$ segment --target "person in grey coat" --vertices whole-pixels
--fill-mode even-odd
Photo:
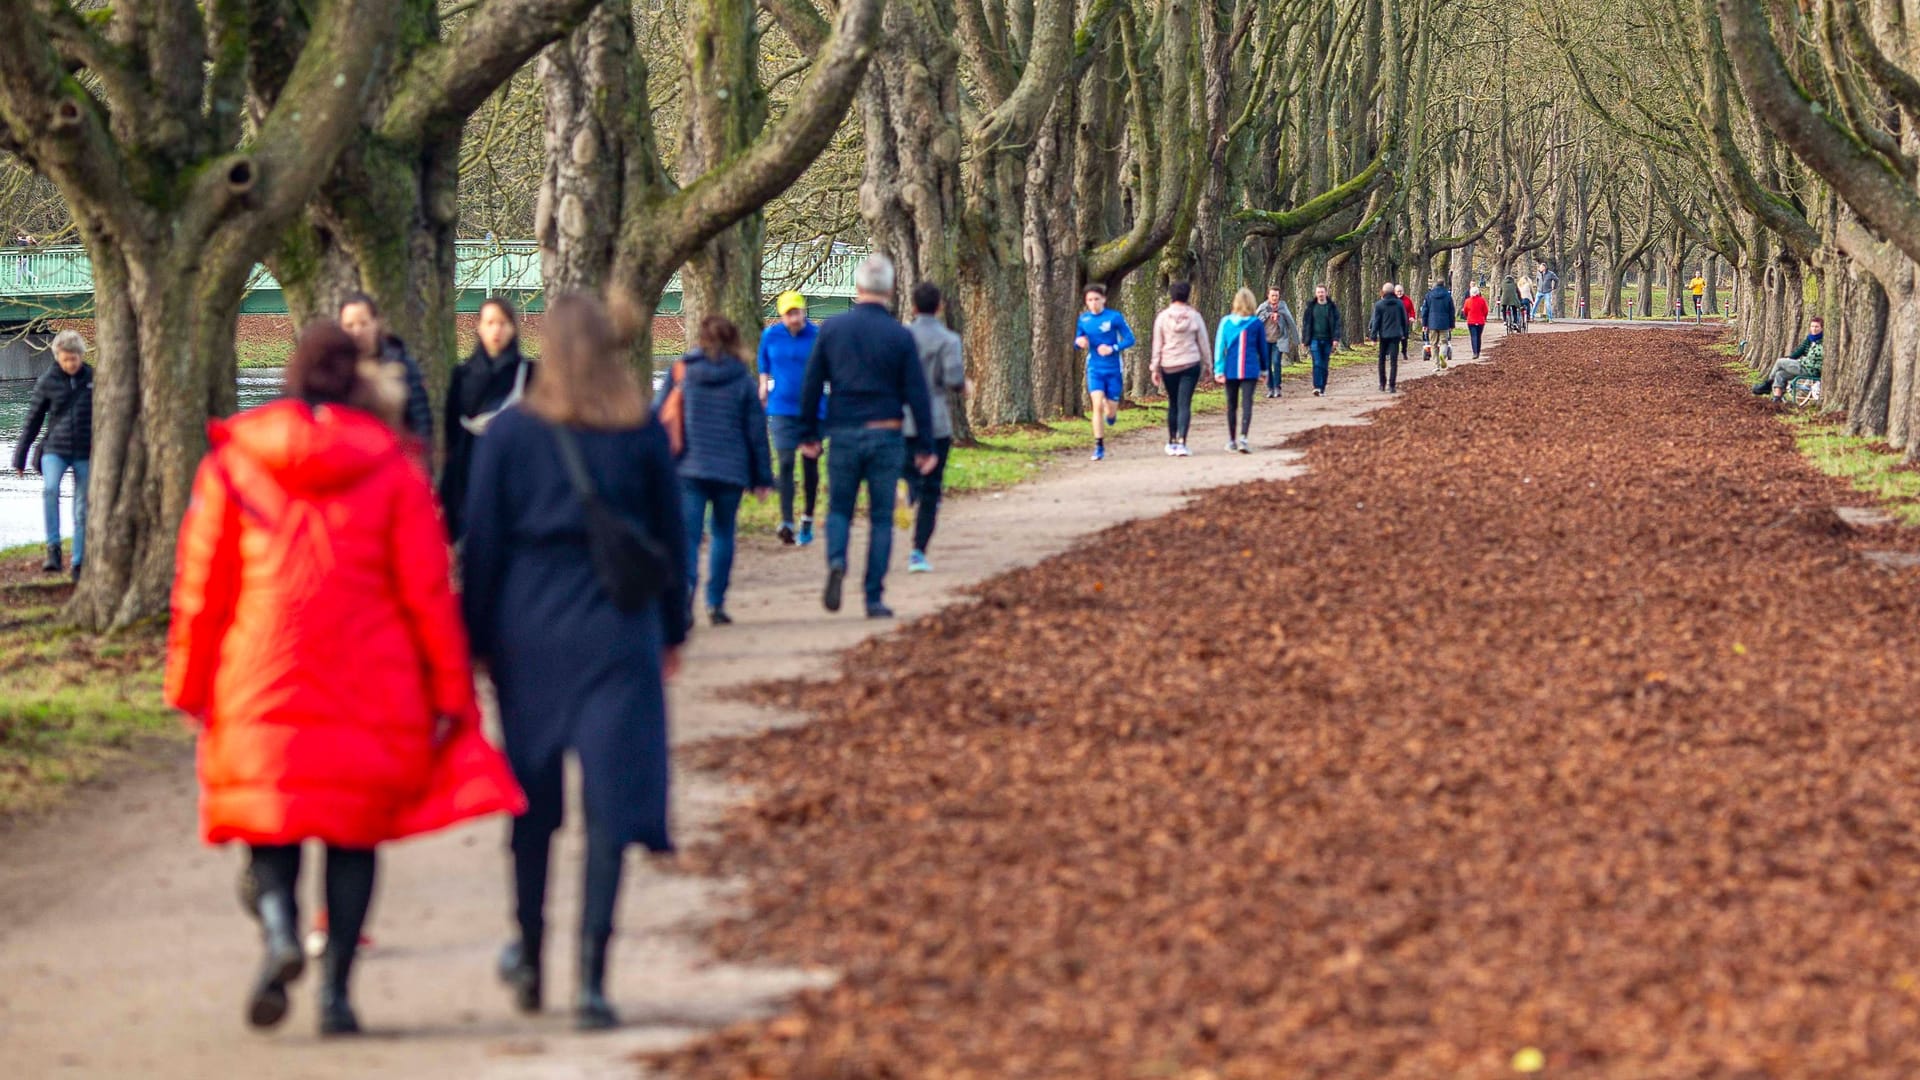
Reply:
[[[933,570],[925,554],[934,531],[943,490],[944,471],[953,442],[953,432],[950,397],[958,391],[964,400],[967,387],[961,339],[942,319],[943,294],[935,284],[922,281],[914,289],[912,295],[916,319],[908,326],[918,349],[930,393],[931,432],[936,462],[931,472],[922,473],[909,451],[902,466],[910,504],[916,507],[914,542],[908,565],[909,573],[924,573]],[[910,440],[916,431],[910,411],[904,417],[903,434]]]
[[[765,413],[744,355],[739,330],[725,315],[709,314],[700,321],[696,348],[675,365],[675,375],[683,378],[682,392],[685,444],[677,464],[687,540],[686,589],[690,611],[699,581],[698,552],[710,510],[712,522],[706,601],[710,622],[717,626],[732,623],[724,607],[734,556],[738,510],[744,494],[751,489],[763,498],[774,484]]]
[[[1255,315],[1263,322],[1267,341],[1272,347],[1273,360],[1268,373],[1268,399],[1281,397],[1281,367],[1290,360],[1302,340],[1300,329],[1290,307],[1282,298],[1280,289],[1276,286],[1268,288],[1266,300],[1256,309]]]

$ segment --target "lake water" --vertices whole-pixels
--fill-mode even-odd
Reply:
[[[19,475],[11,470],[12,457],[23,428],[31,399],[32,381],[0,381],[0,451],[5,454],[4,469],[0,469],[0,549],[44,542],[42,480],[37,474]],[[239,401],[242,408],[259,404],[278,396],[282,382],[281,368],[242,370],[238,387]],[[72,500],[73,480],[71,472],[64,478],[62,492],[62,536],[72,536]]]
[[[0,454],[6,455],[0,463],[0,549],[44,542],[42,480],[36,473],[23,476],[11,471],[12,455],[25,423],[33,385],[32,381],[0,381]],[[278,368],[244,369],[239,376],[238,395],[241,408],[255,406],[278,396],[282,382],[282,370]],[[72,477],[69,473],[62,484],[62,536],[72,536]],[[654,375],[655,391],[659,390],[673,357],[656,359]]]

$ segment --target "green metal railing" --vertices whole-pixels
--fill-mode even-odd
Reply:
[[[0,323],[22,323],[44,318],[84,318],[93,315],[94,289],[90,260],[82,246],[0,248]],[[538,245],[531,241],[476,241],[457,243],[455,275],[457,311],[474,313],[487,296],[507,296],[528,312],[539,312],[545,303]],[[797,287],[823,314],[846,306],[853,294],[852,273],[866,251],[849,247],[826,253],[811,245],[793,245],[766,252],[762,281],[770,294]],[[262,265],[252,274],[242,305],[242,314],[273,315],[288,313],[282,287]],[[659,310],[665,315],[681,311],[681,279],[677,273],[670,281]]]

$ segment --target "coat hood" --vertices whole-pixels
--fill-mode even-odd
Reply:
[[[1230,314],[1223,317],[1221,325],[1223,336],[1229,338],[1244,331],[1247,327],[1260,324],[1260,320],[1256,316],[1246,315]]]
[[[1443,284],[1433,286],[1426,295],[1427,299],[1447,298],[1451,298],[1451,291]]]
[[[315,492],[338,491],[358,483],[401,452],[397,438],[388,426],[370,413],[339,405],[311,406],[302,401],[287,399],[260,406],[227,420],[217,420],[208,425],[212,449],[241,454],[271,474],[288,491]]]
[[[1171,304],[1161,312],[1159,318],[1164,319],[1169,331],[1176,333],[1190,333],[1203,324],[1197,311],[1187,304]]]
[[[746,364],[736,358],[724,357],[716,359],[709,357],[700,350],[695,350],[683,355],[688,383],[698,383],[704,386],[722,386],[731,382],[747,380],[749,373]]]

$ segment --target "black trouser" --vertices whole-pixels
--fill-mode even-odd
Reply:
[[[903,476],[906,482],[909,505],[916,507],[916,515],[913,550],[924,554],[936,527],[939,506],[943,495],[945,470],[953,442],[951,437],[934,439],[936,464],[931,473],[921,474],[915,461],[912,445],[908,445],[903,464]]]
[[[1167,423],[1169,442],[1184,445],[1189,435],[1192,412],[1192,398],[1202,373],[1202,365],[1197,364],[1181,370],[1163,372],[1162,378],[1168,398]]]
[[[1410,334],[1401,337],[1399,341],[1400,346],[1399,355],[1404,360],[1408,355],[1410,340]]]
[[[564,755],[555,755],[550,765],[536,773],[518,776],[528,800],[528,812],[512,822],[510,845],[514,860],[516,919],[529,953],[537,953],[544,936],[544,910],[553,836],[564,818]],[[603,944],[611,938],[627,843],[611,833],[590,811],[586,819],[586,853],[581,921],[581,941]]]
[[[375,850],[344,848],[326,845],[324,892],[330,977],[344,985],[369,911],[376,878],[377,863]],[[297,912],[298,884],[302,860],[301,844],[282,845],[250,845],[250,874],[260,895],[279,893],[289,898],[291,907]]]
[[[782,522],[795,522],[794,512],[796,491],[795,470],[796,458],[799,459],[804,489],[804,516],[811,519],[815,515],[819,485],[819,459],[806,457],[795,450],[784,450],[779,455],[777,482]]]
[[[1477,325],[1469,323],[1468,327],[1471,344],[1472,357],[1476,358],[1480,355],[1482,347],[1482,337],[1484,330],[1484,324]]]
[[[1384,390],[1397,386],[1397,372],[1401,355],[1407,338],[1384,338],[1379,341],[1379,354],[1378,359],[1380,386]]]
[[[1236,379],[1230,378],[1226,380],[1227,412],[1230,439],[1249,435],[1256,389],[1261,380],[1257,377],[1248,379]],[[1239,424],[1236,430],[1236,418]]]

